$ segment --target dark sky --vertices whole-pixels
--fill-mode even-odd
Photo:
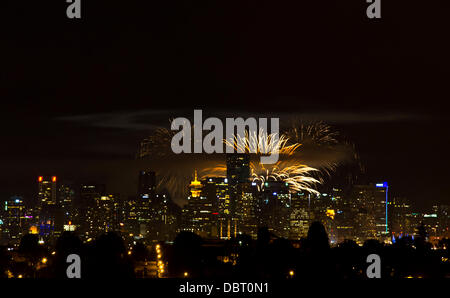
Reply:
[[[448,170],[450,163],[448,140],[450,129],[447,105],[450,73],[448,31],[450,27],[446,1],[382,1],[382,20],[368,20],[365,14],[366,0],[340,1],[83,1],[82,20],[68,20],[65,15],[66,1],[44,1],[3,1],[0,5],[1,22],[0,31],[0,95],[2,99],[0,114],[2,145],[0,149],[0,194],[3,199],[15,193],[31,197],[36,187],[36,175],[49,173],[69,179],[103,179],[110,183],[110,172],[123,173],[120,165],[132,159],[139,141],[156,125],[167,124],[170,116],[191,116],[195,107],[213,114],[228,112],[236,116],[269,114],[280,117],[298,115],[310,119],[322,120],[334,126],[355,143],[370,181],[388,180],[395,195],[406,196],[420,206],[428,206],[432,201],[450,202],[448,187]],[[136,178],[130,171],[121,183],[133,189]],[[113,181],[113,191],[120,184]]]

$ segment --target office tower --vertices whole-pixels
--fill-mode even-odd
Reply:
[[[238,184],[238,197],[240,198],[237,203],[236,214],[238,221],[239,232],[250,236],[254,239],[256,239],[257,235],[259,219],[258,219],[260,212],[259,197],[259,193],[257,188],[256,183],[247,182]]]
[[[61,184],[58,189],[58,198],[57,202],[61,207],[63,214],[63,220],[65,225],[73,221],[76,215],[74,206],[76,193],[75,195],[75,189],[72,183],[64,182],[66,183]]]
[[[437,242],[439,239],[439,221],[438,217],[439,207],[438,205],[433,205],[430,211],[426,213],[424,213],[422,218],[422,222],[428,234],[428,235],[430,242]]]
[[[132,235],[139,235],[141,229],[140,225],[139,220],[141,209],[138,205],[136,198],[130,198],[121,203],[121,207],[119,211],[119,223],[120,231],[125,234]]]
[[[57,238],[63,232],[63,213],[61,207],[58,203],[57,198],[57,176],[48,177],[40,176],[38,178],[38,201],[39,205],[38,210],[38,222],[39,234],[42,239],[49,240]]]
[[[151,225],[154,227],[152,232],[150,229],[150,233],[147,238],[151,240],[168,241],[172,241],[176,237],[178,226],[178,220],[181,212],[179,207],[173,202],[168,194],[156,194],[156,201],[157,203],[153,205],[152,209],[152,213],[154,216],[151,221]]]
[[[287,238],[289,237],[289,231],[291,206],[291,196],[288,184],[281,181],[266,181],[263,188],[260,193],[260,204],[261,208],[260,225],[268,228],[270,232],[271,232],[277,236]]]
[[[117,229],[117,207],[118,195],[109,194],[93,198],[94,199],[94,203],[86,209],[86,218],[85,216],[86,223],[85,230],[85,234],[87,238],[94,238],[100,235]]]
[[[79,201],[78,203],[82,206],[80,207],[86,206],[90,206],[94,204],[95,203],[95,199],[97,199],[106,194],[106,188],[104,184],[99,184],[92,183],[88,184],[82,184],[80,188],[79,197]]]
[[[230,154],[226,154],[227,178],[229,197],[230,201],[229,208],[229,215],[227,215],[226,223],[225,228],[226,226],[227,231],[226,235],[235,235],[239,229],[237,226],[238,222],[237,211],[237,207],[239,200],[241,200],[241,193],[239,193],[238,185],[244,183],[248,183],[250,178],[250,155],[247,153],[232,153]],[[225,223],[222,220],[222,232]],[[222,233],[223,236],[226,233]]]
[[[291,204],[290,223],[289,238],[295,240],[299,240],[306,237],[308,232],[309,227],[311,222],[310,219],[309,206],[310,194],[300,192],[291,195]]]
[[[414,227],[411,223],[411,219],[409,215],[411,214],[411,205],[406,198],[396,197],[388,203],[388,219],[390,234],[392,236],[413,235],[414,233]]]
[[[45,204],[56,204],[57,202],[57,177],[55,176],[49,177],[39,176],[38,179],[38,201],[41,206]]]
[[[377,238],[383,238],[389,235],[388,215],[388,206],[389,202],[388,195],[388,182],[380,183],[375,184],[374,197],[375,195],[375,216],[376,220]]]
[[[331,243],[336,243],[338,238],[337,231],[338,231],[337,226],[336,219],[335,221],[337,210],[337,199],[335,194],[339,197],[341,194],[341,190],[334,188],[336,190],[329,189],[330,192],[322,192],[318,195],[314,195],[310,194],[308,197],[309,209],[311,218],[311,222],[313,221],[317,221],[321,222],[324,226],[328,234]]]
[[[101,184],[90,183],[88,184],[80,184],[79,196],[76,205],[78,210],[78,214],[74,220],[78,230],[78,234],[83,238],[86,239],[90,238],[89,233],[91,230],[91,217],[92,209],[97,206],[97,202],[101,197],[106,195],[105,185]]]
[[[364,185],[355,185],[352,192],[352,199],[357,208],[357,212],[355,215],[355,236],[360,241],[364,241],[368,239],[375,239],[384,240],[388,235],[388,212],[387,208],[388,196],[388,187],[387,182],[383,183]]]
[[[63,214],[62,210],[60,206],[56,204],[45,204],[41,209],[39,215],[39,222],[38,226],[39,230],[39,234],[43,239],[50,240],[55,240],[63,231],[63,224],[64,226],[63,218]]]
[[[335,221],[336,223],[336,241],[339,243],[345,240],[350,239],[356,239],[356,224],[355,217],[359,211],[359,207],[349,194],[344,194],[344,190],[337,188],[333,188],[332,193],[332,198],[334,198],[336,203]]]
[[[237,225],[231,214],[231,208],[230,191],[228,178],[218,177],[207,177],[201,181],[204,186],[202,190],[202,196],[205,196],[210,205],[211,209],[210,216],[211,226],[215,231],[213,236],[222,239],[229,239],[237,234]]]
[[[2,231],[2,235],[6,241],[15,245],[19,244],[21,237],[26,234],[30,226],[31,220],[31,216],[29,216],[22,197],[14,196],[5,201],[1,215],[2,226],[1,227]]]
[[[232,153],[226,155],[227,177],[230,185],[233,186],[237,185],[239,183],[244,183],[249,181],[250,175],[250,155],[242,153]]]
[[[136,238],[144,239],[144,241],[155,241],[153,240],[164,241],[173,240],[177,231],[179,207],[174,204],[168,194],[155,194],[153,200],[148,200],[140,198],[129,200],[126,204],[127,220],[125,221],[130,233]]]
[[[188,225],[183,228],[189,230],[198,234],[203,237],[217,237],[217,218],[218,214],[217,209],[217,198],[212,194],[213,190],[212,183],[205,189],[204,189],[206,181],[199,181],[195,170],[194,179],[189,186],[191,194],[188,198],[188,204],[184,209],[185,223]]]
[[[149,200],[150,201],[154,199],[155,198],[156,190],[156,177],[155,173],[156,172],[143,170],[139,172],[138,185],[138,198],[143,199]]]
[[[450,220],[450,206],[448,205],[440,205],[439,208],[438,213],[439,231],[438,233],[441,238],[450,237],[450,232],[449,228]]]

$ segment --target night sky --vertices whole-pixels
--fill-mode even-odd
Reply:
[[[138,144],[154,127],[167,124],[170,117],[190,117],[196,107],[211,115],[258,116],[267,115],[280,117],[280,122],[295,115],[311,120],[322,120],[332,125],[355,144],[371,182],[389,181],[393,194],[406,197],[423,208],[436,201],[450,203],[448,172],[450,161],[448,142],[450,127],[447,107],[450,65],[448,4],[444,1],[382,1],[382,20],[368,20],[365,13],[366,0],[335,1],[83,1],[82,20],[66,19],[66,1],[1,1],[0,37],[0,94],[2,101],[0,112],[1,135],[0,158],[0,200],[16,194],[31,198],[36,189],[36,176],[46,174],[68,179],[105,182],[111,191],[130,193],[136,189],[138,165],[133,160]]]

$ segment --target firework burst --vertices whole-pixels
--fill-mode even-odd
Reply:
[[[332,129],[332,127],[321,121],[315,122],[304,122],[298,119],[294,119],[292,123],[291,127],[284,132],[284,134],[291,142],[296,143],[300,143],[304,145],[322,146],[327,145],[329,146],[339,144],[337,139],[338,133]]]
[[[270,154],[292,155],[297,150],[300,145],[299,143],[288,145],[288,138],[285,134],[280,135],[277,133],[273,133],[269,134],[262,129],[260,129],[258,133],[255,130],[252,134],[246,131],[244,136],[236,135],[228,139],[224,140],[225,145],[231,147],[238,152],[245,153],[243,152],[261,155]]]
[[[259,163],[251,163],[252,180],[257,186],[259,191],[264,190],[265,183],[271,181],[281,181],[287,183],[288,186],[291,192],[298,192],[303,191],[315,194],[320,194],[314,187],[316,185],[321,183],[319,180],[310,175],[314,172],[320,172],[317,169],[300,164],[288,166],[285,166],[282,162],[270,168],[265,168]]]
[[[278,135],[274,133],[269,134],[262,130],[257,133],[256,132],[250,133],[246,132],[244,137],[238,135],[224,141],[226,145],[232,147],[237,151],[250,153],[251,158],[259,160],[250,163],[252,180],[257,186],[260,191],[264,189],[265,183],[269,181],[281,181],[287,183],[291,192],[305,191],[306,192],[318,194],[314,187],[322,181],[312,176],[313,173],[319,174],[319,170],[303,164],[298,153],[301,146],[299,143],[290,143],[288,137],[284,134]],[[259,157],[266,154],[278,154],[279,158],[275,164],[262,164]]]

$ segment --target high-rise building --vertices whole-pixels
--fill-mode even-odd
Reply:
[[[438,233],[440,237],[444,238],[445,237],[450,237],[450,231],[449,227],[450,223],[450,206],[448,205],[440,205],[439,208],[438,213],[439,229]]]
[[[250,175],[250,155],[242,153],[232,153],[226,155],[227,177],[229,184],[233,186],[239,183],[244,183],[249,181]]]
[[[260,212],[260,207],[259,194],[256,183],[246,182],[248,183],[240,183],[238,186],[238,195],[239,199],[237,203],[236,216],[238,220],[238,226],[239,232],[246,234],[256,239],[257,235],[259,221],[258,220]]]
[[[377,239],[382,240],[386,238],[389,230],[388,225],[388,184],[386,183],[381,183],[365,185],[354,185],[352,193],[352,199],[358,212],[355,215],[355,236],[360,241],[364,241],[368,239]]]
[[[87,239],[90,238],[89,234],[91,230],[91,210],[96,208],[98,200],[102,197],[107,195],[106,192],[106,188],[104,184],[88,183],[90,184],[81,184],[79,192],[79,197],[76,204],[77,208],[77,215],[74,221],[76,226],[78,230],[78,234],[82,237]]]
[[[87,238],[94,238],[104,233],[117,230],[118,226],[117,216],[118,200],[118,195],[109,194],[107,195],[103,195],[99,197],[94,197],[94,203],[87,208],[85,220],[86,220],[85,230],[85,234]]]
[[[134,198],[123,201],[121,204],[121,207],[119,213],[119,226],[121,232],[130,235],[137,235],[141,232],[141,227],[139,221],[140,215],[141,210],[142,210],[138,204],[138,200]],[[140,199],[139,202],[143,202]]]
[[[57,177],[55,176],[49,177],[39,176],[38,179],[38,200],[41,205],[44,204],[56,204],[57,202]]]
[[[232,207],[231,203],[229,182],[228,178],[220,177],[207,177],[201,181],[204,186],[202,190],[202,196],[206,197],[211,204],[212,211],[210,216],[212,225],[216,227],[216,235],[221,239],[229,239],[236,236],[238,232],[237,227],[236,212],[235,216],[232,216]]]
[[[223,233],[224,223],[222,219],[222,234],[229,238],[229,236],[237,234],[238,229],[237,225],[239,221],[237,211],[238,202],[242,199],[242,192],[239,191],[238,186],[242,184],[248,183],[250,179],[250,155],[247,153],[233,153],[229,154],[226,154],[227,178],[229,197],[230,202],[229,207],[229,214],[227,217],[225,226],[227,231],[226,233]]]
[[[391,236],[395,236],[397,237],[403,235],[413,235],[415,227],[411,222],[411,217],[409,216],[411,213],[411,205],[409,201],[405,198],[401,197],[396,197],[391,200],[388,205],[388,220],[389,228]]]
[[[58,198],[57,202],[60,207],[61,205],[61,207],[63,214],[63,221],[66,226],[69,222],[73,222],[76,215],[75,212],[76,210],[74,205],[76,197],[75,190],[73,183],[64,183],[59,186],[58,191]]]
[[[428,237],[430,241],[435,242],[439,240],[439,221],[438,217],[439,207],[438,205],[433,205],[430,211],[422,215],[422,222],[428,234]]]
[[[30,227],[31,219],[32,219],[30,215],[28,215],[27,210],[22,197],[17,196],[13,196],[8,200],[4,202],[3,210],[0,213],[2,236],[6,242],[16,245],[19,243],[22,236],[27,233],[27,232]]]
[[[178,227],[178,222],[180,214],[180,208],[173,202],[168,194],[156,194],[156,202],[158,203],[152,205],[152,211],[154,215],[151,222],[154,227],[153,232],[148,238],[152,240],[156,240],[165,241],[173,240],[176,236]]]
[[[260,216],[260,225],[268,228],[270,232],[271,232],[277,236],[287,238],[289,237],[291,204],[291,196],[288,184],[282,181],[266,181],[260,192],[260,207],[261,211]]]
[[[189,186],[191,194],[188,198],[188,202],[183,213],[185,219],[184,221],[186,225],[184,229],[189,230],[198,234],[203,237],[213,238],[217,237],[218,201],[216,194],[216,190],[215,183],[211,181],[209,184],[207,180],[199,181],[197,177],[197,171],[195,171],[194,179]]]
[[[336,225],[336,241],[339,243],[345,240],[355,238],[356,224],[355,218],[359,211],[359,207],[354,200],[352,200],[351,196],[345,195],[343,190],[339,188],[332,188],[332,198],[335,199],[336,205],[335,219]]]
[[[156,190],[156,177],[155,173],[156,172],[143,170],[139,172],[138,185],[138,198],[143,199],[150,200],[150,201],[154,199],[155,198]]]
[[[49,177],[39,176],[38,179],[38,222],[39,234],[41,238],[50,239],[54,239],[62,233],[63,229],[63,212],[60,204],[58,204],[57,180],[56,176]]]
[[[104,184],[98,184],[92,183],[90,184],[82,184],[80,188],[79,197],[79,203],[81,207],[94,205],[96,199],[97,199],[106,194],[106,188]]]
[[[289,238],[295,240],[299,240],[306,237],[308,232],[309,227],[311,222],[310,217],[309,206],[310,194],[300,192],[296,192],[298,193],[292,194],[291,203],[290,223]]]

